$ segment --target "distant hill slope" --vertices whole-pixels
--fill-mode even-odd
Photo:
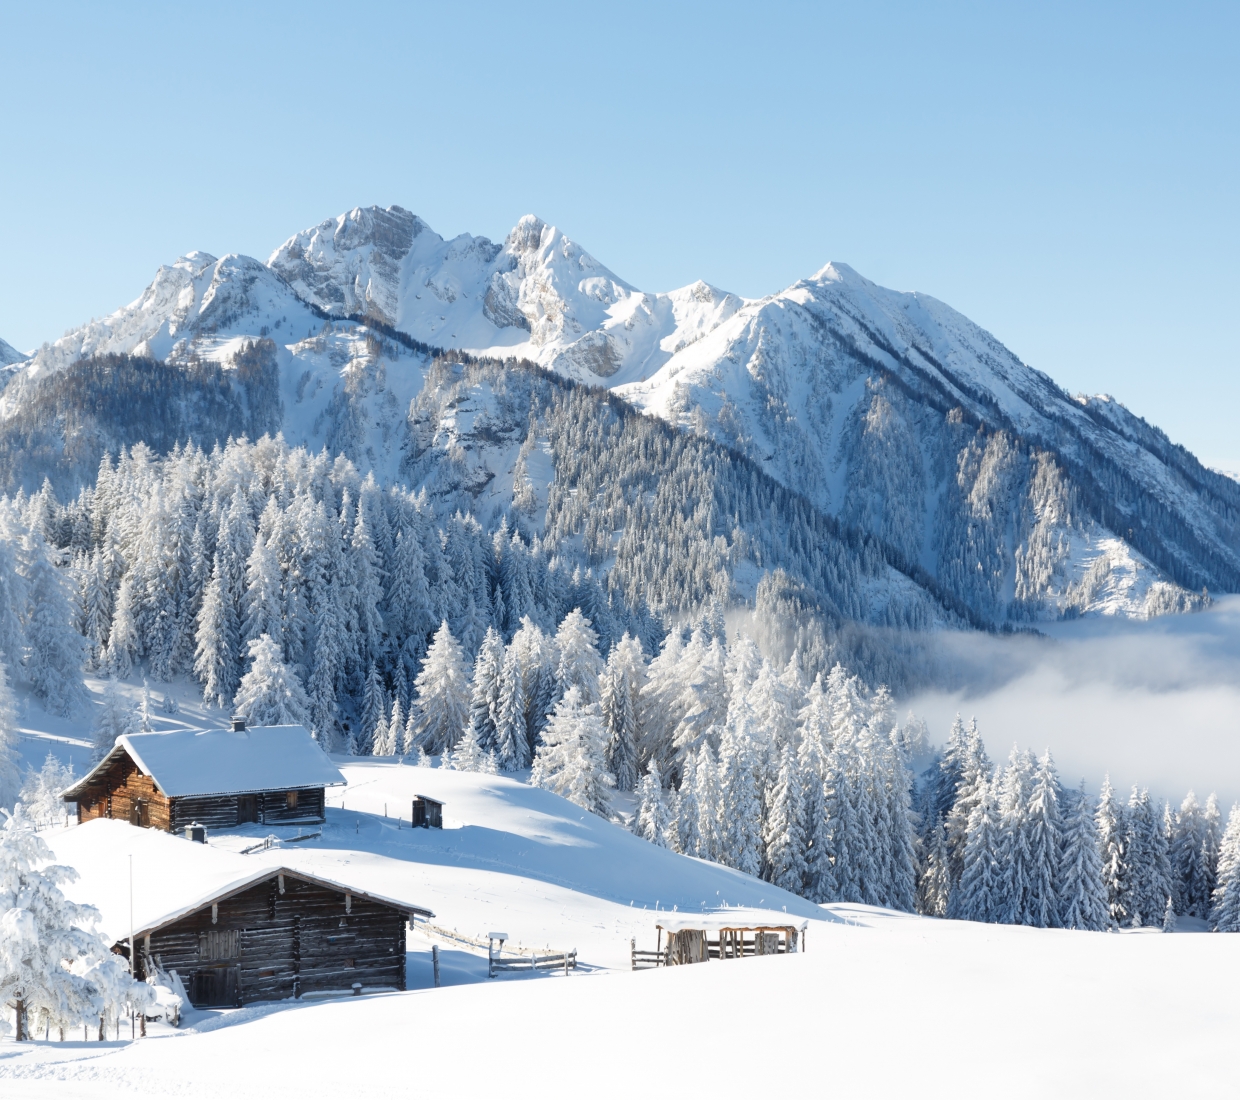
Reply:
[[[1201,466],[1193,456],[1110,398],[1072,398],[961,315],[929,297],[884,290],[838,263],[772,297],[749,301],[700,283],[665,294],[644,293],[614,274],[560,232],[530,215],[501,244],[466,234],[446,242],[408,210],[371,208],[353,210],[289,238],[265,263],[246,257],[192,253],[165,268],[137,301],[42,348],[15,370],[0,399],[4,485],[35,488],[46,472],[66,486],[84,477],[85,453],[130,442],[142,426],[106,411],[80,410],[81,382],[58,390],[49,378],[85,360],[117,352],[191,369],[218,364],[220,399],[181,394],[165,432],[192,434],[200,442],[279,427],[290,441],[342,451],[383,478],[406,475],[413,403],[433,348],[457,348],[480,356],[528,359],[568,378],[612,389],[639,408],[740,452],[843,526],[872,532],[904,562],[925,572],[981,621],[998,624],[1096,612],[1143,616],[1201,606],[1201,590],[1240,591],[1240,484]],[[233,371],[259,341],[271,341],[279,394],[260,408]]]

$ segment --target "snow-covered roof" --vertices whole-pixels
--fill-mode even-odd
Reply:
[[[101,911],[101,931],[113,942],[127,938],[130,932],[130,859],[132,855],[133,889],[132,929],[136,936],[147,934],[207,905],[280,874],[386,904],[401,911],[431,918],[430,909],[277,863],[279,849],[270,850],[265,859],[241,856],[157,830],[137,827],[112,819],[96,819],[84,824],[40,834],[52,848],[59,863],[73,867],[81,877],[63,890],[74,901],[93,905]]]
[[[246,729],[182,730],[164,733],[135,733],[117,737],[116,746],[86,776],[63,793],[64,799],[72,801],[89,787],[97,774],[107,770],[121,753],[127,754],[167,797],[204,796],[344,785],[344,778],[303,725],[250,727]]]
[[[791,928],[801,932],[806,930],[809,921],[782,912],[752,909],[734,908],[705,914],[683,913],[661,914],[655,926],[669,932],[678,932],[688,930],[702,930],[714,932],[724,929],[776,929]]]

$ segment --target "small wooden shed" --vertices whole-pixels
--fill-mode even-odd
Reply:
[[[77,803],[79,823],[98,818],[119,819],[138,826],[177,832],[194,822],[219,830],[247,823],[294,824],[321,822],[325,819],[325,787],[345,784],[344,777],[302,725],[246,727],[244,719],[235,719],[231,729],[128,734],[118,738],[113,748],[89,773],[61,794],[64,801]]]
[[[421,827],[443,829],[443,809],[444,803],[423,795],[416,795],[412,804],[411,822],[413,827]]]
[[[686,914],[682,917],[668,916],[657,923],[659,960],[662,965],[672,966],[758,955],[792,954],[804,949],[808,921],[772,914],[757,914],[740,911],[735,914]],[[662,941],[666,934],[666,948]]]

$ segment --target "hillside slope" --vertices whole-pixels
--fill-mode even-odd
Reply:
[[[402,1098],[415,1088],[446,1098],[535,1090],[545,1096],[812,1094],[827,1080],[844,1092],[882,1097],[994,1095],[997,1079],[1004,1097],[1091,1096],[1114,1089],[1139,1094],[1225,1094],[1231,1069],[1219,1055],[1240,1023],[1240,1008],[1219,976],[1240,965],[1240,937],[1052,931],[921,918],[862,906],[813,907],[804,953],[633,974],[626,970],[629,940],[654,947],[655,904],[698,912],[712,891],[800,914],[806,902],[777,896],[767,884],[655,848],[556,798],[505,779],[369,763],[346,768],[345,810],[331,809],[324,840],[238,858],[255,863],[294,861],[327,876],[432,906],[437,923],[471,937],[501,930],[531,946],[579,947],[582,967],[569,976],[486,978],[482,955],[437,939],[449,988],[431,987],[430,939],[411,931],[408,941],[409,992],[188,1014],[180,1033],[156,1024],[145,1040],[36,1042],[0,1046],[0,1081],[6,1096],[66,1097],[131,1094],[303,1096],[308,1077],[320,1091]],[[112,926],[128,922],[123,823],[100,822],[46,834],[61,859],[89,855],[89,830],[109,834],[100,849],[118,868],[111,895],[98,898]],[[930,1001],[986,1008],[969,1016],[966,1068],[943,1058],[942,1030],[925,1023]],[[442,832],[397,830],[395,807],[421,789],[447,799],[447,826]],[[135,837],[135,879],[145,893],[143,852],[187,841],[141,833]],[[1175,1012],[1098,1012],[1108,1003],[1175,1004]],[[214,845],[238,849],[248,840],[245,831],[218,836]],[[748,1036],[723,1053],[719,1038],[739,1028]]]

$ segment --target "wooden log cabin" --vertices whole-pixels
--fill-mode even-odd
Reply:
[[[344,778],[306,729],[300,725],[247,727],[243,719],[235,719],[231,729],[128,734],[118,738],[112,750],[84,777],[61,794],[64,801],[76,803],[79,824],[97,818],[110,818],[165,831],[179,831],[194,822],[214,829],[231,828],[250,822],[265,824],[299,824],[325,821],[325,787],[345,784]]]
[[[126,958],[132,932],[137,976],[144,977],[152,966],[175,971],[197,1007],[228,1006],[268,1000],[406,987],[406,922],[414,916],[430,919],[434,914],[376,876],[375,868],[348,868],[334,862],[331,854],[300,849],[245,855],[153,829],[137,829],[122,821],[102,819],[45,834],[58,862],[78,869],[80,877],[64,887],[71,900],[92,904],[99,912],[98,932]]]
[[[325,993],[348,993],[406,989],[406,922],[416,917],[433,918],[430,910],[284,867],[266,867],[246,879],[135,931],[136,969],[140,978],[153,966],[179,974],[194,1007],[225,1007]],[[116,944],[118,952],[128,955],[128,941]]]

